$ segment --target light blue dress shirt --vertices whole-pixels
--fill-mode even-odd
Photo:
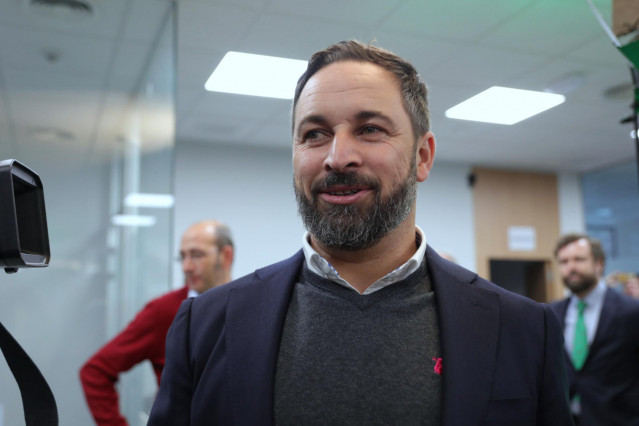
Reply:
[[[604,281],[600,280],[594,289],[583,299],[586,304],[584,311],[584,320],[586,328],[588,347],[590,348],[594,340],[606,292],[606,285]],[[565,348],[568,354],[572,354],[573,349],[576,324],[578,316],[578,311],[577,306],[579,299],[574,293],[571,298],[566,312],[564,334],[564,342]],[[571,402],[571,410],[575,415],[579,415],[581,411],[580,401],[579,398],[574,398]]]
[[[584,320],[586,328],[588,346],[590,347],[594,339],[596,332],[603,304],[606,291],[606,285],[604,281],[600,280],[594,289],[583,299],[586,304],[584,311]],[[574,293],[571,297],[566,313],[564,334],[565,342],[565,348],[568,354],[572,354],[574,342],[575,330],[578,314],[577,304],[579,299]]]

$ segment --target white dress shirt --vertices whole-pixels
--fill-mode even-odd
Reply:
[[[416,240],[420,244],[413,256],[405,263],[378,280],[370,286],[362,293],[363,295],[370,294],[387,286],[397,282],[407,277],[419,268],[424,258],[426,247],[426,240],[423,231],[416,225]],[[310,245],[310,233],[306,232],[303,239],[303,250],[307,267],[316,274],[353,290],[357,291],[352,285],[342,278],[329,262],[319,255]]]

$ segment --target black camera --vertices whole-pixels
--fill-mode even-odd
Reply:
[[[42,182],[37,174],[16,160],[0,160],[0,265],[8,273],[16,272],[21,267],[43,267],[48,265],[50,258],[50,252]],[[0,322],[0,348],[18,384],[22,398],[26,426],[58,426],[57,404],[50,388],[36,365],[4,326]]]
[[[50,251],[42,182],[37,174],[15,159],[0,161],[0,266],[4,268],[7,273],[16,272],[18,268],[29,267],[43,267],[48,265],[50,258]]]

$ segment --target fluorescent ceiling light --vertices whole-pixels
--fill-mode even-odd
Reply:
[[[565,102],[564,95],[494,86],[447,110],[445,116],[450,118],[484,122],[511,125]]]
[[[152,216],[130,215],[114,215],[111,219],[112,224],[118,226],[131,226],[146,227],[153,226],[156,222],[156,218]]]
[[[131,193],[125,197],[124,204],[129,207],[138,207],[161,208],[169,208],[173,206],[174,202],[174,196],[167,194],[138,193]]]
[[[285,99],[292,99],[297,81],[301,75],[307,68],[307,61],[229,51],[222,59],[205,84],[205,89],[211,91]]]

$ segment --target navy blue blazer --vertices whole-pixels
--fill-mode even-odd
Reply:
[[[586,360],[580,372],[575,370],[570,359],[570,355],[564,351],[569,376],[570,398],[576,393],[580,395],[581,406],[580,425],[587,426],[605,425],[610,426],[618,426],[639,425],[639,302],[619,293],[612,289],[607,289],[597,329]],[[567,298],[551,304],[559,317],[563,328],[570,298]]]
[[[438,308],[443,364],[442,424],[448,426],[491,425],[570,425],[567,384],[562,352],[563,338],[558,319],[549,307],[506,291],[471,272],[439,257],[429,246],[426,253],[428,269]],[[166,361],[159,391],[148,422],[149,426],[208,425],[274,425],[274,380],[280,340],[290,298],[304,260],[301,250],[291,258],[256,271],[231,283],[210,290],[195,299],[188,299],[182,305],[167,336]]]

